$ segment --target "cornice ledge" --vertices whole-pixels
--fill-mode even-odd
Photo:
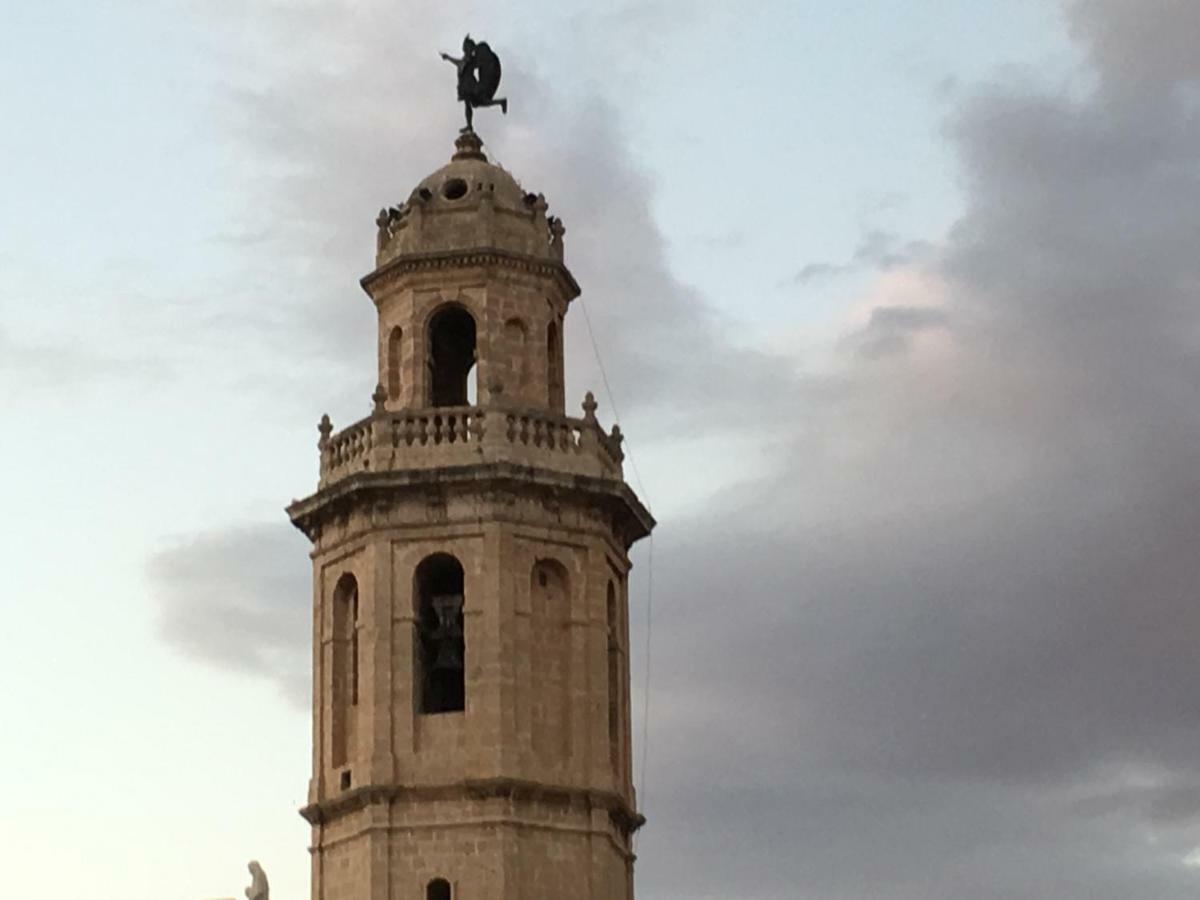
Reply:
[[[558,260],[544,258],[495,247],[476,248],[403,254],[393,258],[362,278],[359,282],[369,295],[373,286],[410,272],[427,271],[457,266],[494,265],[561,278],[568,291],[568,300],[580,295],[581,289],[566,265]]]
[[[620,501],[643,532],[640,536],[648,535],[657,523],[625,480],[569,473],[505,462],[490,462],[477,464],[426,469],[413,469],[357,472],[340,479],[306,498],[294,501],[285,510],[294,525],[311,537],[310,526],[325,508],[349,501],[355,494],[398,489],[426,489],[430,487],[483,481],[511,486],[517,489],[536,487],[579,492],[592,495],[601,495]]]
[[[632,808],[619,793],[614,791],[572,786],[514,778],[498,777],[483,779],[467,779],[456,783],[422,786],[368,784],[349,790],[334,798],[309,804],[299,810],[300,815],[313,826],[324,824],[334,817],[378,803],[390,803],[397,800],[433,800],[467,796],[482,798],[502,798],[518,800],[542,800],[570,806],[580,801],[589,807],[605,810],[619,827],[631,834],[645,824],[645,817]]]

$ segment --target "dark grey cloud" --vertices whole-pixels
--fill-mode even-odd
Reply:
[[[305,562],[308,544],[305,538],[285,523],[250,525],[188,537],[158,551],[147,561],[147,574],[159,605],[159,631],[164,640],[188,655],[223,668],[272,679],[289,701],[307,708],[311,693],[311,574]]]
[[[648,204],[652,188],[629,158],[616,114],[600,100],[572,114],[530,72],[514,74],[540,125],[510,128],[497,154],[519,174],[528,174],[567,218],[571,256],[616,375],[644,408],[690,407],[677,421],[717,421],[734,431],[758,420],[777,466],[713,496],[698,513],[665,519],[656,542],[653,710],[644,798],[651,821],[639,842],[639,897],[664,898],[1189,898],[1200,888],[1200,873],[1183,862],[1200,841],[1200,675],[1194,640],[1200,632],[1200,306],[1200,255],[1200,128],[1195,67],[1177,50],[1175,35],[1197,33],[1191,4],[1071,3],[1068,18],[1098,77],[1095,91],[1073,95],[1023,84],[959,90],[947,133],[959,156],[967,204],[947,238],[914,254],[898,235],[864,240],[862,265],[917,274],[938,291],[930,306],[878,299],[839,348],[836,371],[821,380],[796,381],[783,360],[726,346],[700,299],[671,278]],[[266,88],[250,101],[256,119],[314,120],[310,143],[285,129],[272,141],[292,155],[271,215],[303,208],[330,233],[326,244],[296,240],[298,257],[351,285],[385,174],[402,190],[445,154],[446,114],[429,110],[432,136],[354,129],[363,109],[339,115],[362,71],[346,84],[299,90],[303,105]],[[303,541],[277,528],[207,537],[155,561],[171,641],[188,652],[245,666],[218,627],[198,621],[203,603],[233,604],[219,619],[244,626],[298,673],[308,661],[307,619],[276,629],[271,612],[309,603]],[[341,34],[347,59],[388,39]],[[382,148],[413,147],[399,176],[391,149],[363,148],[373,132]],[[551,122],[570,123],[550,146],[538,139]],[[293,575],[258,584],[260,571]]]
[[[1112,89],[1121,90],[1131,81],[1136,90],[1173,89],[1185,81],[1200,78],[1200,56],[1196,52],[1197,38],[1200,34],[1200,8],[1190,0],[1068,0],[1069,20],[1073,33],[1091,49],[1101,75]]]
[[[685,793],[732,758],[746,790],[774,784],[773,796],[839,775],[852,785],[837,796],[852,806],[860,789],[879,801],[899,785],[914,785],[923,799],[873,833],[880,814],[865,805],[851,825],[824,830],[862,851],[816,896],[1181,897],[1194,895],[1200,878],[1181,861],[1200,841],[1196,792],[1200,675],[1192,640],[1200,625],[1200,421],[1192,397],[1200,381],[1196,296],[1200,263],[1191,246],[1200,230],[1200,120],[1188,93],[1195,70],[1147,61],[1155,80],[1126,55],[1113,64],[1111,46],[1135,5],[1153,33],[1195,32],[1191,6],[1100,4],[1086,10],[1101,88],[1083,99],[1002,86],[965,96],[949,127],[966,175],[969,207],[936,257],[919,267],[945,285],[946,306],[926,311],[876,307],[864,333],[951,326],[951,352],[924,356],[911,348],[845,368],[842,388],[803,412],[810,418],[774,476],[705,510],[722,532],[698,524],[655,551],[671,593],[662,602],[657,672],[659,722],[651,781],[659,780],[658,803],[687,805],[688,822],[722,815],[728,803],[716,798],[703,810]],[[762,859],[795,859],[796,897],[814,882],[798,825],[762,837]],[[915,866],[889,859],[880,882],[869,882],[870,862],[899,843]],[[677,851],[670,837],[647,834],[645,867]],[[1126,54],[1158,52],[1130,36]],[[952,836],[972,833],[981,843],[965,849]],[[992,828],[1011,815],[1010,835]]]
[[[868,323],[858,332],[850,336],[850,342],[856,345],[857,352],[868,358],[877,358],[905,352],[911,347],[911,338],[919,333],[948,328],[950,318],[945,310],[936,308],[905,306],[876,306],[871,311]]]
[[[852,256],[844,262],[812,262],[806,264],[787,280],[788,284],[803,285],[815,281],[837,276],[867,272],[885,271],[924,260],[932,250],[932,246],[925,240],[905,240],[899,235],[879,228],[871,228],[866,230]],[[887,209],[881,202],[879,209]]]

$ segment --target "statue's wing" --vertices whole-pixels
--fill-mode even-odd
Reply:
[[[500,83],[502,70],[499,58],[490,48],[486,42],[481,42],[476,45],[476,61],[478,68],[478,81],[482,92],[489,98],[493,96]]]

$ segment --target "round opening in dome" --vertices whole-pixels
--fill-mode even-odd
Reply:
[[[447,181],[442,188],[442,194],[445,199],[453,201],[463,198],[468,193],[468,184],[462,179],[458,178],[454,178]]]

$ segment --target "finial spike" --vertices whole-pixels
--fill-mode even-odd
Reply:
[[[482,149],[482,140],[475,132],[471,131],[460,134],[455,142],[456,151],[453,155],[452,160],[474,159],[486,162],[487,158]]]

